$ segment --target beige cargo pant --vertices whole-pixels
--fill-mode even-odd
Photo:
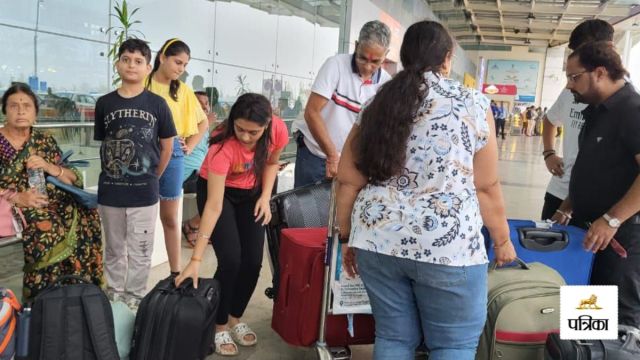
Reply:
[[[99,205],[98,210],[101,217],[105,238],[104,270],[107,282],[107,289],[112,292],[121,293],[141,299],[145,294],[147,281],[149,274],[153,249],[155,225],[158,214],[158,203],[150,206],[142,207],[121,208]]]

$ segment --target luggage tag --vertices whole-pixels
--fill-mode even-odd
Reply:
[[[627,258],[627,253],[624,247],[614,238],[612,238],[610,242],[610,246],[611,246],[613,251],[621,257],[623,258]]]
[[[549,219],[547,219],[543,221],[534,221],[535,225],[536,228],[543,229],[550,229],[555,223],[555,222]]]
[[[350,313],[351,314],[347,314],[348,327],[348,331],[351,338],[355,337],[354,336],[354,323],[353,318],[354,320],[354,314]]]
[[[612,238],[609,244],[614,252],[620,256],[622,258],[627,258],[627,253],[625,248],[614,238]],[[591,227],[592,223],[588,222],[586,223],[588,227]]]

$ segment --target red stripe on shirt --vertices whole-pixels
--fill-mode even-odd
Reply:
[[[338,105],[344,107],[353,112],[358,113],[360,112],[361,108],[353,105],[347,101],[340,99],[335,92],[332,96],[332,100]]]

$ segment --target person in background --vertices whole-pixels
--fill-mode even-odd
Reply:
[[[521,113],[522,124],[521,133],[523,135],[527,135],[527,132],[529,120],[529,108],[525,108]]]
[[[146,86],[148,90],[164,98],[170,108],[178,136],[174,140],[173,151],[171,159],[160,180],[160,217],[163,228],[170,267],[171,275],[175,276],[180,272],[181,232],[178,210],[181,198],[184,168],[184,156],[189,155],[200,141],[206,135],[208,125],[207,116],[202,109],[192,89],[178,78],[183,74],[190,59],[190,49],[187,44],[177,38],[173,38],[165,42],[156,56],[151,74],[147,79]]]
[[[527,119],[527,125],[525,130],[525,134],[528,136],[533,136],[533,131],[535,127],[535,123],[537,115],[536,110],[534,106],[529,106],[526,111]]]
[[[505,135],[506,115],[506,111],[502,102],[497,108],[496,123],[496,136],[497,138],[500,134],[503,140],[505,139]]]
[[[295,121],[291,129],[298,145],[294,178],[294,188],[314,183],[335,176],[344,142],[363,104],[374,95],[380,86],[390,79],[390,75],[381,67],[389,50],[391,33],[389,27],[380,21],[375,20],[366,23],[362,28],[353,54],[338,54],[326,60],[315,79],[304,113],[304,121]]]
[[[116,90],[99,98],[96,104],[94,131],[94,139],[102,142],[100,150],[101,170],[98,183],[98,195],[99,211],[103,222],[106,239],[105,256],[105,273],[107,281],[107,294],[112,301],[123,300],[132,310],[136,310],[146,290],[154,243],[155,223],[158,216],[159,181],[169,161],[176,132],[169,108],[163,98],[145,89],[144,81],[150,72],[151,51],[146,42],[138,39],[128,39],[119,47],[116,68],[121,79],[121,86]]]
[[[491,235],[498,265],[515,260],[515,252],[510,239],[498,174],[497,141],[488,99],[477,91],[465,88],[459,82],[449,79],[454,43],[446,29],[435,21],[421,21],[410,26],[406,31],[400,52],[403,70],[381,88],[361,114],[346,141],[338,170],[337,213],[341,242],[348,241],[342,248],[344,270],[351,276],[359,272],[369,297],[376,326],[374,352],[374,360],[414,360],[414,351],[423,337],[431,360],[473,360],[487,313],[487,256],[481,229],[484,222]],[[451,113],[452,106],[460,111]]]
[[[541,134],[542,121],[544,114],[541,108],[537,107],[535,111],[535,124],[533,130],[533,135],[538,136]]]
[[[8,202],[21,209],[27,224],[22,233],[22,245],[24,254],[23,285],[22,297],[25,302],[32,301],[37,295],[60,277],[66,275],[76,275],[99,286],[103,284],[102,239],[100,219],[97,210],[84,208],[68,193],[50,184],[46,184],[45,193],[41,193],[31,186],[29,180],[29,171],[37,169],[46,175],[55,177],[62,182],[82,188],[82,177],[77,170],[60,162],[62,153],[55,139],[49,134],[33,128],[37,119],[39,107],[38,98],[28,85],[16,82],[5,91],[2,97],[2,113],[7,116],[0,131],[0,193]]]
[[[185,156],[184,161],[183,189],[185,193],[195,193],[199,170],[206,155],[208,148],[209,135],[203,136],[198,144],[189,155]],[[182,232],[189,246],[191,247],[195,246],[196,236],[199,228],[200,220],[199,214],[195,214],[192,218],[183,222],[182,227]],[[209,129],[214,127],[217,119],[216,114],[212,112],[209,102],[209,98],[206,92],[202,91],[194,91],[203,111],[207,114]]]
[[[228,119],[215,129],[211,136],[209,150],[200,170],[197,186],[197,199],[201,222],[191,260],[175,281],[178,287],[186,278],[191,278],[196,287],[203,255],[208,241],[212,243],[218,263],[214,278],[219,280],[221,285],[221,298],[216,320],[215,351],[221,355],[238,355],[238,346],[254,346],[257,342],[257,335],[241,318],[255,289],[261,268],[266,225],[271,220],[270,200],[279,167],[279,159],[281,152],[288,143],[287,127],[282,120],[272,115],[272,109],[268,99],[258,94],[248,93],[239,97],[231,108]]]

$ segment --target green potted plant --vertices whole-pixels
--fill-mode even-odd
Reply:
[[[115,36],[109,51],[108,56],[114,65],[112,86],[116,86],[120,80],[119,74],[115,71],[115,63],[118,59],[117,57],[119,48],[123,42],[130,38],[144,38],[144,34],[138,30],[133,29],[134,25],[142,23],[141,21],[132,19],[134,16],[141,8],[136,8],[130,11],[127,0],[122,0],[121,4],[117,0],[113,8],[115,12],[110,15],[116,19],[117,24],[108,28],[107,32],[113,31]]]

